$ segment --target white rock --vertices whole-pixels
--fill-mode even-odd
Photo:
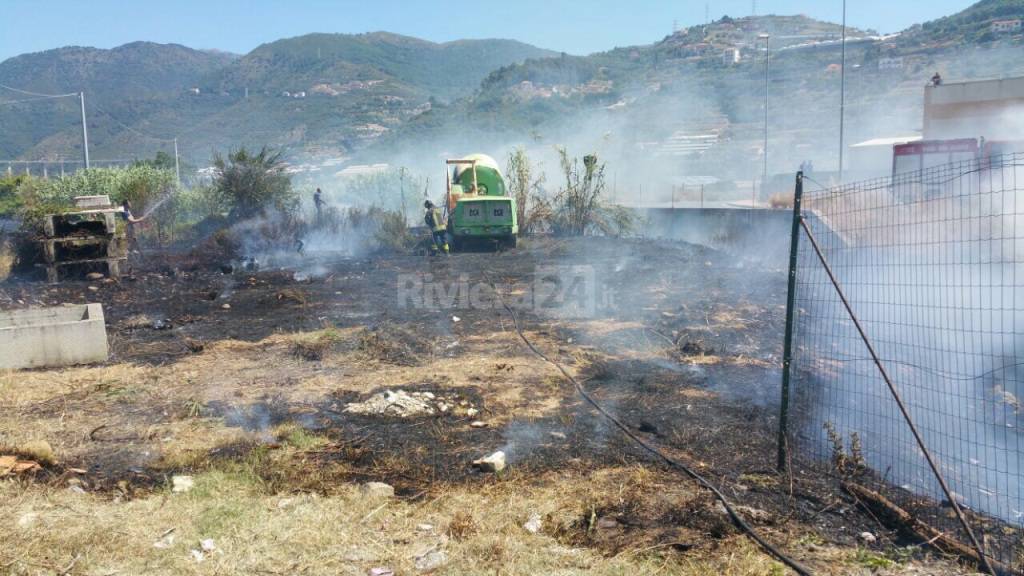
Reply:
[[[396,576],[393,570],[387,567],[375,567],[368,572],[369,576]]]
[[[443,551],[437,550],[432,550],[417,558],[415,562],[416,569],[421,572],[431,572],[443,566],[447,563],[447,556]]]
[[[473,465],[484,472],[496,473],[502,471],[506,466],[506,454],[502,451],[498,451],[490,455],[472,462]]]
[[[365,496],[371,498],[390,498],[395,496],[395,490],[391,485],[380,482],[368,482],[360,486],[360,492]]]
[[[193,548],[190,552],[192,558],[198,563],[204,562],[205,557],[204,553],[201,551]]]
[[[221,307],[222,309],[227,310],[231,309],[231,305],[228,303],[224,303]]]
[[[104,274],[97,272],[91,272],[86,275],[86,279],[91,281],[103,279],[104,278]]]
[[[871,533],[866,531],[861,533],[860,533],[858,537],[862,541],[867,544],[871,544],[876,542],[876,537]]]
[[[190,491],[194,486],[194,481],[192,477],[187,475],[177,475],[172,477],[172,492],[177,493],[184,493]]]
[[[38,514],[34,512],[29,512],[24,514],[19,518],[17,523],[20,528],[28,528],[35,524],[38,519]]]
[[[433,530],[433,525],[424,523],[422,524],[418,524],[416,528],[418,531],[425,532],[429,532]]]
[[[487,427],[487,422],[477,420],[470,423],[470,427],[473,428],[483,428]]]
[[[200,541],[200,547],[203,552],[211,552],[217,549],[215,543],[213,539],[205,539]]]
[[[457,316],[452,316],[452,321],[456,323],[461,321],[461,318]]]
[[[395,416],[405,418],[433,414],[435,409],[425,396],[415,393],[409,393],[402,390],[386,390],[370,397],[362,402],[351,403],[345,406],[344,412],[360,414],[388,416]]]
[[[535,513],[532,513],[527,522],[522,526],[525,530],[532,534],[536,534],[541,530],[542,526],[542,520],[539,514]]]
[[[468,408],[466,411],[466,415],[470,417],[476,416],[479,412],[479,410],[475,408]]]

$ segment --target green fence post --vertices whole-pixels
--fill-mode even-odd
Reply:
[[[802,216],[801,207],[803,188],[803,171],[796,174],[791,237],[785,331],[780,410],[778,434],[778,441],[777,467],[780,472],[785,471],[788,453],[788,424],[793,335],[795,308],[795,299],[799,233]]]

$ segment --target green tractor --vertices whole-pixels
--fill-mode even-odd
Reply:
[[[497,164],[491,157],[481,154],[474,154],[461,159],[447,160],[446,164],[453,167],[450,174],[446,171],[447,193],[446,204],[448,228],[453,247],[457,250],[474,243],[483,244],[494,244],[511,249],[517,245],[518,228],[516,202],[508,193],[503,177]]]

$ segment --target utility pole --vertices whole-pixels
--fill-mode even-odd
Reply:
[[[173,141],[174,152],[175,164],[176,180],[179,185],[181,184],[179,159],[178,144],[177,138],[174,138]]]
[[[846,60],[846,0],[843,0],[842,30],[841,49],[841,91],[840,114],[839,141],[839,182],[842,184],[844,168],[843,162],[844,156],[844,135],[845,113],[845,82]]]
[[[763,156],[763,171],[761,185],[762,192],[768,176],[768,130],[769,108],[769,85],[770,63],[770,35],[766,34],[762,34],[759,36],[765,40],[766,55],[765,70],[764,109],[764,133]]]
[[[90,167],[88,143],[88,138],[85,107],[84,91],[79,93],[80,98],[81,114],[82,131],[83,149],[84,167],[87,171]]]

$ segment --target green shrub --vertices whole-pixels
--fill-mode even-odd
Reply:
[[[272,209],[285,213],[294,212],[298,206],[298,199],[292,187],[291,177],[285,172],[286,165],[282,159],[282,153],[265,147],[255,154],[243,148],[230,153],[226,157],[216,154],[213,160],[214,171],[213,188],[220,196],[220,202],[230,207],[229,220],[238,221],[265,214]]]

